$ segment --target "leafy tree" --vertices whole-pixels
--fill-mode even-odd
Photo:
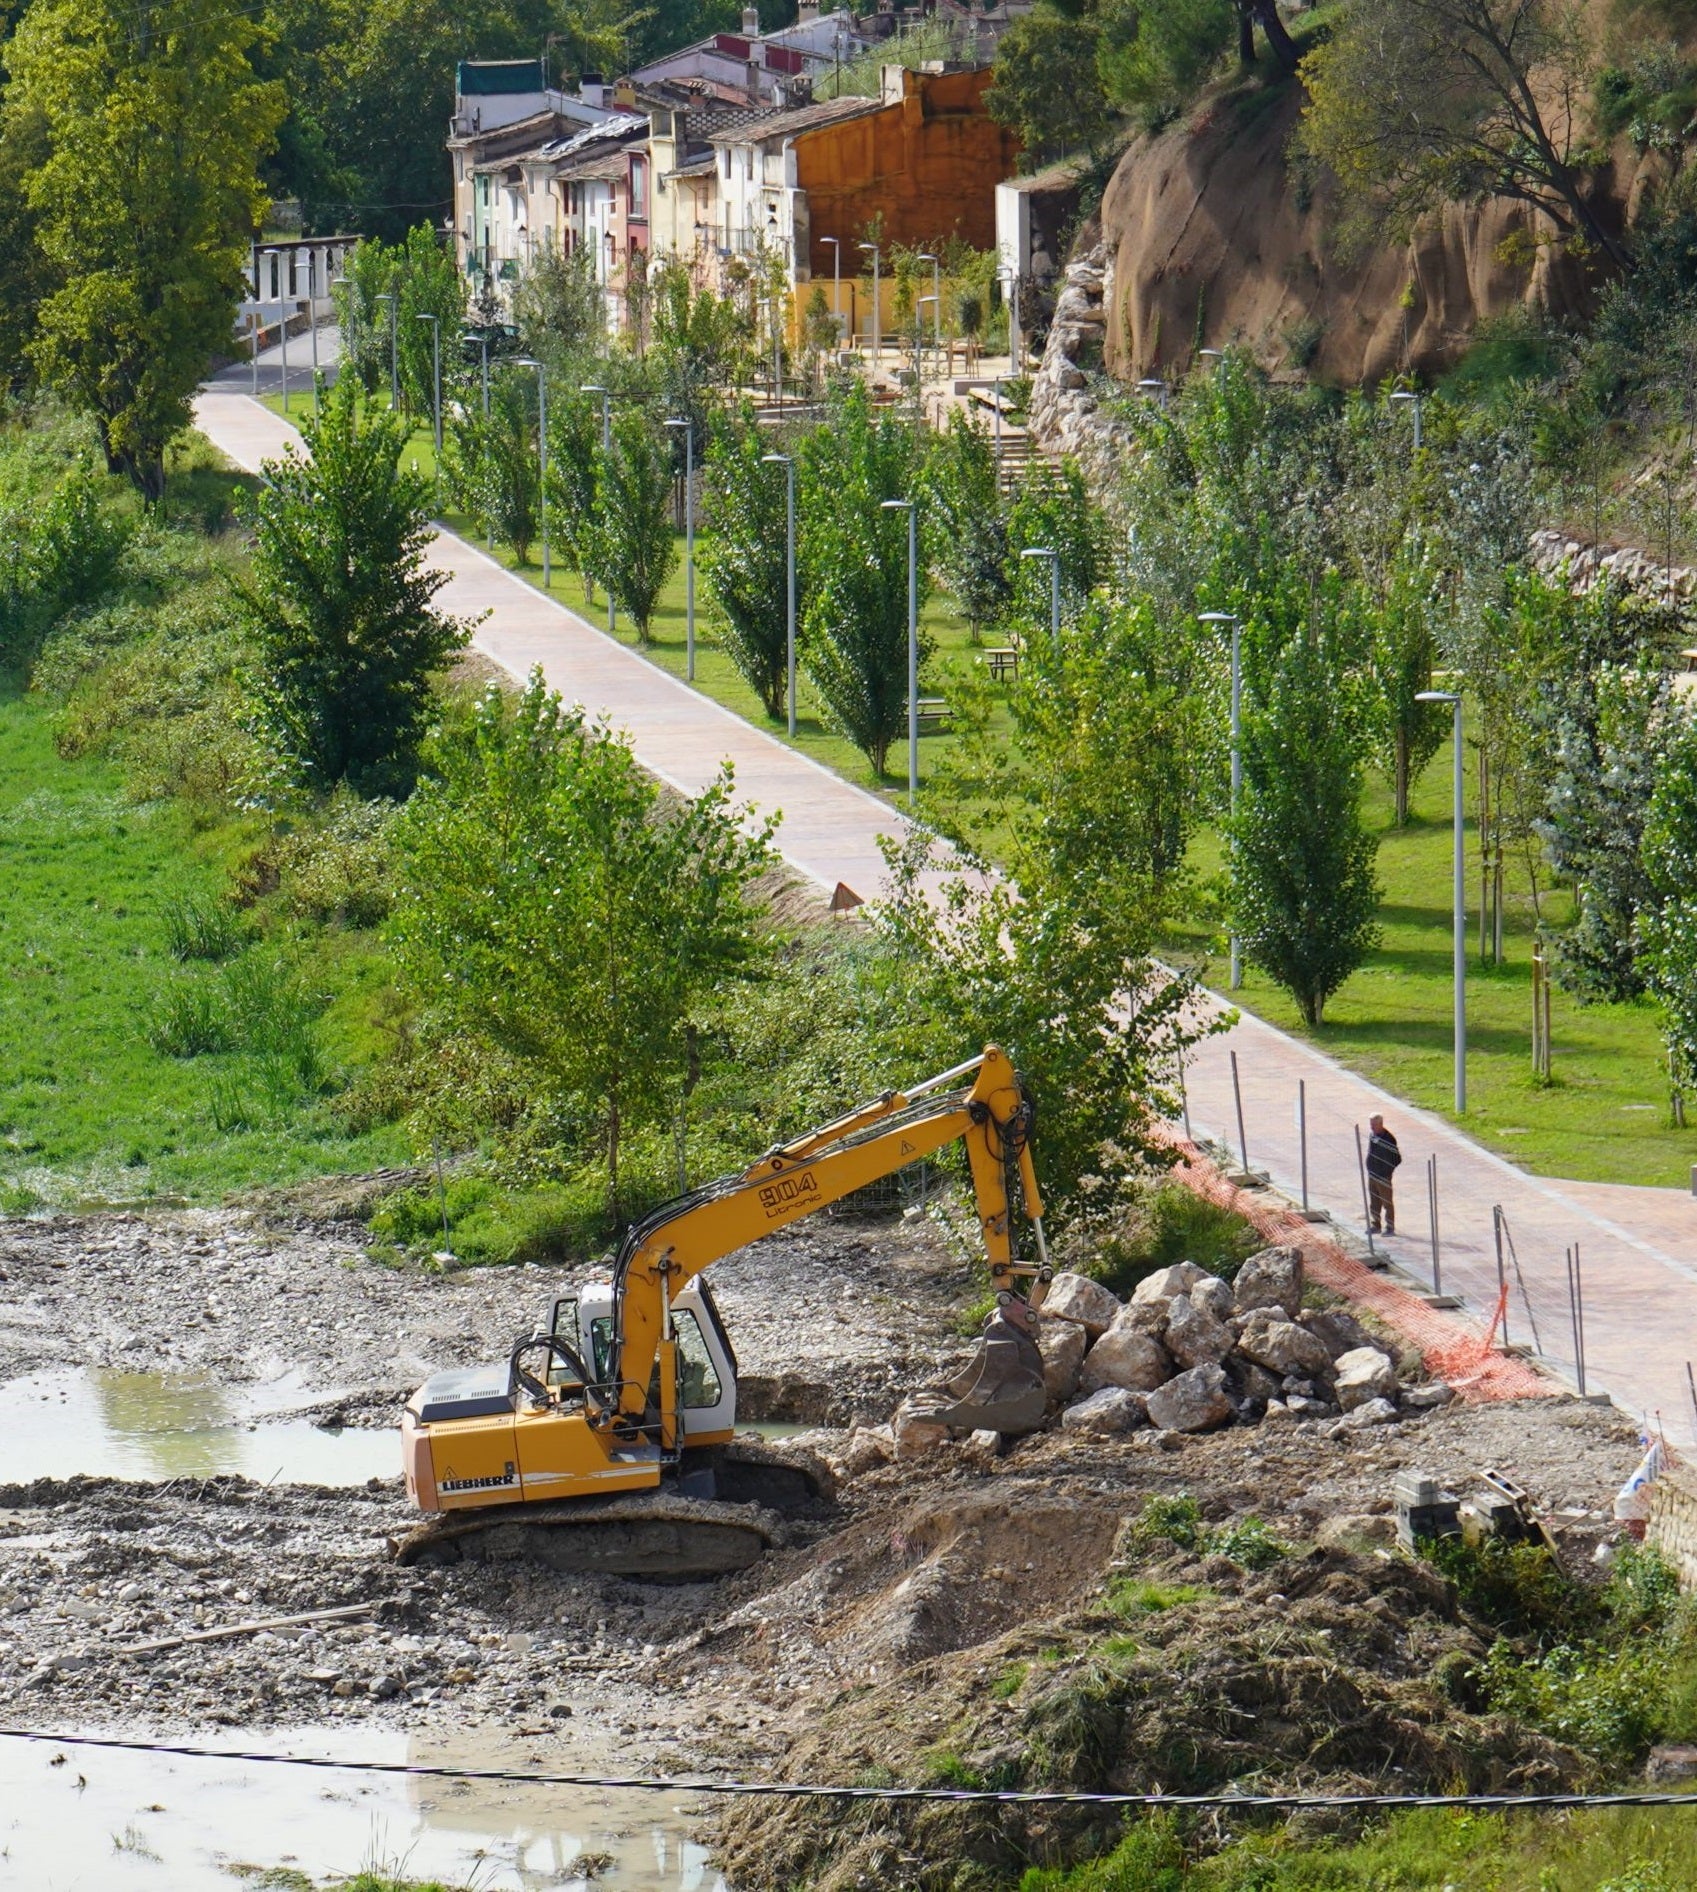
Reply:
[[[1319,1027],[1326,1002],[1361,963],[1378,939],[1374,919],[1380,892],[1374,869],[1376,844],[1361,815],[1365,716],[1358,682],[1350,676],[1324,635],[1308,630],[1291,641],[1263,686],[1262,701],[1243,718],[1243,795],[1238,819],[1228,825],[1232,847],[1231,910],[1245,957],[1292,995],[1309,1027]]]
[[[1523,201],[1565,238],[1600,251],[1619,267],[1630,267],[1629,250],[1601,219],[1588,188],[1585,97],[1595,62],[1585,9],[1566,0],[1403,0],[1396,6],[1356,5],[1342,18],[1330,40],[1311,54],[1303,69],[1310,96],[1301,131],[1306,149],[1336,173],[1364,231],[1387,214],[1394,229],[1406,230],[1431,208],[1490,192]]]
[[[1009,545],[997,464],[992,444],[984,429],[957,408],[951,413],[946,431],[936,438],[925,464],[927,506],[935,526],[932,542],[940,576],[966,618],[972,643],[981,643],[984,632],[999,625],[1015,593],[1008,571]]]
[[[55,275],[37,240],[37,220],[26,193],[26,179],[46,162],[49,150],[44,114],[15,107],[0,113],[0,392],[23,387],[30,372],[28,347],[35,330],[39,305],[55,285]]]
[[[1061,608],[1063,625],[1074,619],[1108,571],[1104,520],[1077,465],[1067,460],[1058,469],[1036,464],[1029,470],[1009,510],[1006,527],[1007,557],[1003,575],[1031,630],[1041,625],[1041,637],[1048,638],[1052,606],[1051,580],[1047,561],[1023,560],[1023,549],[1045,547],[1058,552],[1061,578]]]
[[[742,416],[716,430],[703,471],[704,537],[698,553],[712,606],[718,640],[774,721],[785,711],[788,642],[786,484],[782,469],[761,464],[767,444],[748,409]],[[798,624],[804,613],[798,570]]]
[[[255,500],[252,581],[239,587],[256,644],[258,713],[279,750],[313,783],[327,788],[345,780],[362,795],[401,793],[410,785],[429,712],[431,679],[449,656],[467,642],[471,626],[433,610],[431,602],[448,578],[425,563],[431,532],[429,482],[398,468],[408,431],[400,417],[381,412],[362,419],[356,385],[350,377],[327,394],[321,415],[301,422],[305,456],[290,449],[264,467],[265,483]]]
[[[158,0],[141,14],[115,0],[35,0],[8,46],[7,136],[40,136],[47,155],[23,180],[38,243],[57,280],[40,304],[31,354],[44,381],[93,418],[111,471],[124,473],[151,504],[163,494],[165,448],[188,423],[191,398],[214,352],[228,347],[250,237],[265,204],[255,171],[283,113],[280,90],[256,81],[249,59],[261,29],[236,0]]]
[[[527,563],[540,526],[541,471],[536,432],[536,408],[529,377],[508,372],[492,379],[489,414],[485,418],[479,405],[468,405],[448,418],[444,457],[452,494],[475,520],[510,549],[520,564]]]
[[[486,1044],[525,1073],[537,1108],[584,1126],[605,1172],[608,1213],[616,1224],[626,1210],[624,1159],[630,1137],[668,1122],[713,1046],[701,1029],[716,992],[761,964],[752,882],[767,863],[769,827],[747,834],[728,771],[694,799],[667,798],[624,743],[549,692],[536,672],[516,703],[494,688],[478,704],[469,741],[438,744],[436,777],[421,784],[395,828],[400,874],[391,931],[403,973],[440,1030]]]
[[[1419,702],[1419,694],[1430,690],[1439,644],[1434,626],[1441,575],[1432,569],[1421,535],[1412,531],[1393,558],[1383,602],[1371,614],[1374,673],[1379,687],[1382,725],[1388,735],[1395,826],[1407,825],[1412,787],[1443,744],[1448,720],[1442,705]]]
[[[551,526],[562,563],[582,577],[586,601],[593,602],[593,585],[603,576],[605,563],[597,495],[601,452],[601,423],[599,406],[576,390],[558,392],[549,405],[547,496]]]
[[[992,117],[1016,131],[1024,146],[1024,162],[1033,167],[1085,147],[1093,153],[1106,142],[1114,123],[1096,70],[1101,27],[1093,14],[1073,16],[1042,0],[1030,12],[1012,21],[997,43],[994,84],[985,99]]]
[[[553,368],[592,348],[606,336],[606,314],[601,289],[595,278],[592,253],[586,245],[566,254],[549,244],[542,248],[527,265],[512,291],[511,312],[522,350]]]
[[[466,315],[468,290],[450,249],[442,244],[434,230],[421,223],[395,252],[396,333],[402,398],[410,412],[429,415],[433,412],[436,367],[432,325],[424,317],[435,316],[440,330],[442,394],[445,412],[451,374],[457,355],[457,338]]]
[[[1187,102],[1201,88],[1234,42],[1240,62],[1247,67],[1255,58],[1255,26],[1260,26],[1279,69],[1294,73],[1300,56],[1272,0],[1111,0],[1103,10],[1099,68],[1110,98],[1123,107],[1140,110],[1154,119],[1164,118]]]
[[[1168,1091],[1184,1046],[1195,1039],[1191,983],[1150,958],[1147,914],[1086,878],[1034,876],[1015,889],[970,858],[938,861],[929,837],[916,833],[903,850],[891,850],[892,892],[878,907],[884,974],[899,998],[889,1030],[913,1069],[936,1068],[995,1041],[1011,1054],[1038,1108],[1038,1172],[1048,1204],[1080,1240],[1093,1222],[1111,1224],[1150,1162],[1164,1162],[1155,1119],[1176,1114],[1178,1099]]]
[[[1676,722],[1670,683],[1658,666],[1620,667],[1587,679],[1586,702],[1569,699],[1553,730],[1552,774],[1543,818],[1536,823],[1553,871],[1573,885],[1576,911],[1572,925],[1551,937],[1556,970],[1564,985],[1585,1000],[1631,1000],[1644,992],[1644,970],[1638,958],[1643,928],[1651,923],[1658,898],[1644,850],[1645,827],[1658,783],[1658,767]]]
[[[1660,1004],[1677,1120],[1683,1122],[1683,1094],[1697,1072],[1697,724],[1684,715],[1663,757],[1644,832],[1643,859],[1657,905],[1644,917],[1642,963],[1648,989]]]
[[[642,411],[626,408],[613,418],[611,451],[602,457],[597,484],[599,532],[603,547],[605,580],[617,604],[634,619],[640,641],[647,644],[654,609],[679,557],[671,523],[672,473],[670,451]]]
[[[909,579],[907,515],[882,506],[886,499],[914,498],[916,465],[911,433],[890,417],[874,417],[864,387],[857,385],[837,404],[829,422],[807,439],[798,471],[798,509],[804,528],[807,611],[803,659],[831,723],[866,755],[876,775],[883,775],[888,749],[907,725],[908,615]],[[926,581],[922,538],[917,582],[922,603]],[[920,630],[920,664],[929,655],[930,639]]]
[[[367,394],[388,393],[391,375],[391,307],[377,298],[396,292],[401,255],[375,238],[368,238],[355,245],[344,260],[342,278],[334,290],[343,347],[342,375],[354,374]],[[397,358],[399,338],[397,310],[394,334]]]

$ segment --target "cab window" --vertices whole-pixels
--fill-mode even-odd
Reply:
[[[695,1314],[690,1309],[674,1310],[673,1321],[682,1377],[682,1402],[685,1409],[702,1409],[717,1406],[723,1395],[720,1378],[709,1353]]]

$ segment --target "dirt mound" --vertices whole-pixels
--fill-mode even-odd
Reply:
[[[1424,1791],[1556,1786],[1587,1778],[1584,1758],[1502,1719],[1465,1713],[1432,1681],[1448,1657],[1479,1658],[1484,1641],[1457,1610],[1450,1586],[1423,1564],[1318,1549],[1296,1553],[1254,1577],[1220,1557],[1175,1557],[1110,1576],[1097,1601],[960,1655],[941,1656],[885,1686],[847,1692],[788,1750],[779,1777],[872,1785],[978,1785],[1006,1790],[1199,1791],[1222,1787],[1350,1790],[1389,1785]],[[1030,1863],[1065,1864],[1109,1842],[1121,1816],[1095,1808],[820,1803],[739,1806],[726,1817],[719,1835],[727,1877],[748,1892],[794,1885],[943,1887],[998,1883]]]

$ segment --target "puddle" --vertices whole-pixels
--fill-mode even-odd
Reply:
[[[818,1429],[815,1425],[787,1422],[765,1421],[739,1421],[737,1430],[747,1432],[752,1432],[768,1440],[780,1440],[798,1436]]]
[[[233,1387],[198,1377],[86,1370],[35,1373],[0,1387],[7,1418],[0,1481],[18,1483],[83,1474],[151,1481],[232,1473],[284,1484],[352,1485],[400,1475],[399,1439],[393,1428],[327,1431],[287,1412],[309,1402],[305,1390],[290,1381],[259,1389]]]
[[[69,1748],[0,1737],[0,1887],[42,1892],[113,1892],[169,1886],[172,1892],[233,1892],[254,1880],[234,1875],[235,1867],[290,1868],[315,1882],[370,1866],[485,1892],[578,1892],[592,1883],[577,1863],[594,1864],[594,1884],[614,1892],[729,1892],[695,1835],[707,1812],[684,1795],[572,1789],[273,1767],[258,1763]],[[231,1739],[245,1748],[385,1761],[596,1772],[597,1761],[550,1746],[545,1757],[523,1740],[449,1740],[376,1731],[243,1732]]]

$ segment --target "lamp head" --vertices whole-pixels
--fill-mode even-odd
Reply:
[[[1428,690],[1430,691],[1417,692],[1414,700],[1423,703],[1444,703],[1453,705],[1461,703],[1462,699],[1458,693],[1452,692]]]
[[[1418,392],[1407,390],[1397,390],[1392,392],[1389,398],[1393,402],[1417,402],[1420,398]]]
[[[788,466],[792,463],[790,455],[773,452],[762,456],[762,464],[776,464]]]
[[[1054,560],[1058,555],[1052,547],[1023,548],[1020,555],[1023,559],[1040,558]]]
[[[1198,622],[1207,623],[1224,623],[1237,624],[1239,620],[1236,614],[1216,611],[1199,614]]]
[[[890,510],[911,510],[914,502],[906,499],[887,499],[881,503],[881,509]]]

